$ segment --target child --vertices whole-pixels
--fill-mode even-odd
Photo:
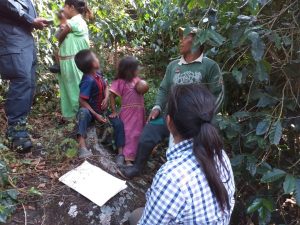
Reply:
[[[59,86],[60,86],[61,106],[62,114],[65,119],[72,119],[76,114],[78,110],[78,106],[79,84],[82,77],[82,73],[76,66],[74,60],[74,56],[81,50],[89,48],[88,27],[83,17],[89,18],[91,14],[84,0],[65,0],[64,13],[65,17],[68,19],[65,25],[61,26],[62,30],[57,37],[61,44],[59,50],[59,56],[60,68],[61,72],[58,76]]]
[[[91,156],[92,154],[87,148],[85,140],[87,133],[87,129],[92,122],[96,120],[101,123],[106,123],[107,119],[103,116],[106,111],[108,105],[109,95],[109,91],[108,86],[102,75],[98,71],[100,67],[99,61],[93,52],[89,50],[83,50],[76,54],[75,58],[75,62],[77,66],[84,74],[80,83],[80,93],[79,97],[80,109],[77,115],[78,123],[78,130],[77,134],[79,145],[79,158],[85,158]],[[111,118],[110,121],[114,129],[114,136],[116,147],[121,150],[125,143],[124,136],[124,129],[123,124],[121,120],[117,118]]]
[[[110,90],[110,96],[112,115],[111,113],[110,118],[116,118],[118,115],[116,111],[115,100],[117,96],[121,97],[122,101],[121,105],[120,117],[124,124],[125,138],[125,145],[123,149],[119,153],[116,160],[118,165],[122,165],[125,159],[126,165],[131,165],[132,161],[134,161],[136,155],[138,143],[139,138],[145,123],[145,117],[144,100],[143,95],[137,93],[136,88],[136,84],[141,80],[138,76],[138,62],[135,58],[131,57],[124,57],[120,62],[118,68],[118,72],[115,79],[112,83]]]
[[[66,25],[67,21],[66,17],[64,16],[63,9],[60,9],[58,13],[57,12],[57,17],[59,21],[60,26],[57,31],[55,35],[55,36],[57,39],[59,38],[61,33],[63,30],[62,28]],[[55,64],[49,67],[50,72],[54,73],[58,73],[60,72],[60,68],[58,55],[58,51],[55,51],[54,56],[55,60]],[[59,47],[61,43],[62,42],[59,42]]]

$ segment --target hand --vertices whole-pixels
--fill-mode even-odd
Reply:
[[[147,120],[147,124],[150,120],[152,120],[156,119],[159,115],[160,114],[160,110],[158,109],[153,109],[150,114]]]
[[[108,98],[106,98],[102,101],[101,108],[102,110],[106,110],[108,106]]]
[[[107,119],[102,116],[98,114],[96,114],[94,115],[96,120],[101,123],[107,123]]]
[[[118,113],[114,112],[110,114],[109,117],[111,118],[115,118],[119,117]]]
[[[47,19],[43,18],[35,18],[33,22],[33,26],[34,28],[42,30],[44,28],[48,26],[48,22]]]
[[[59,25],[60,29],[64,30],[67,26],[67,24],[66,23],[62,23]]]

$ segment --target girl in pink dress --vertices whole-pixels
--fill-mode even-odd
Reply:
[[[112,118],[119,116],[124,123],[125,137],[125,145],[123,149],[119,149],[119,153],[116,159],[118,165],[124,164],[124,159],[127,165],[129,165],[135,160],[138,144],[139,138],[145,124],[145,116],[144,99],[143,95],[139,94],[136,90],[135,85],[141,80],[138,76],[139,71],[138,68],[139,64],[137,60],[133,57],[124,57],[120,62],[118,66],[118,72],[115,79],[112,83],[110,90],[110,98],[112,114],[109,116]],[[115,99],[117,96],[121,97],[121,109],[119,115],[116,110]]]

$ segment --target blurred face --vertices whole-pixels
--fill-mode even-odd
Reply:
[[[64,16],[68,19],[70,19],[74,16],[73,15],[75,9],[74,6],[72,6],[65,4],[64,7],[63,12]]]
[[[60,12],[58,16],[59,21],[61,24],[66,23],[67,18],[66,17],[64,13],[62,12]]]
[[[193,42],[193,35],[189,34],[191,35],[183,36],[181,36],[180,39],[180,53],[181,55],[185,55],[191,53]]]
[[[92,52],[93,56],[93,61],[92,65],[94,70],[99,70],[100,68],[100,64],[99,60],[95,54],[93,53]]]

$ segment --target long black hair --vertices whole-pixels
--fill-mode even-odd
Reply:
[[[216,161],[217,158],[226,169],[222,155],[223,143],[216,129],[211,122],[214,116],[215,106],[215,97],[208,91],[206,87],[200,84],[190,84],[188,85],[178,85],[173,88],[171,92],[168,104],[168,110],[167,112],[173,122],[177,132],[184,139],[193,139],[193,152],[196,158],[204,172],[210,187],[222,209],[229,208],[229,200],[228,193],[221,179],[219,167]]]
[[[86,0],[65,0],[65,5],[74,6],[74,8],[88,20],[93,18],[93,14],[91,10],[88,7]]]
[[[130,82],[134,77],[136,72],[138,69],[139,64],[138,60],[134,57],[130,56],[128,56],[121,59],[118,66],[118,70],[115,79],[122,79]]]

